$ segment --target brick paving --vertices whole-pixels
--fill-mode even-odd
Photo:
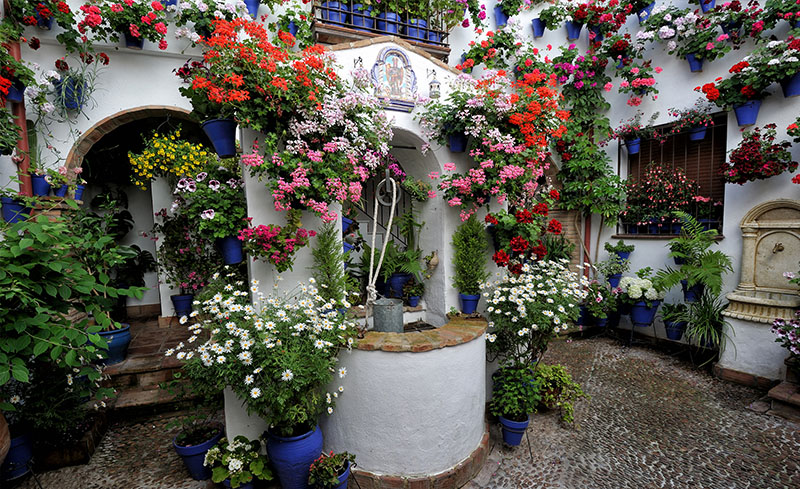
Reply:
[[[556,411],[534,415],[529,431],[531,458],[527,441],[514,449],[502,446],[496,426],[492,428],[491,454],[483,471],[465,487],[472,489],[512,488],[583,489],[639,489],[662,488],[735,489],[744,488],[775,489],[800,487],[800,425],[779,418],[753,412],[745,408],[764,392],[720,381],[667,355],[642,348],[627,349],[608,339],[554,342],[543,361],[564,364],[592,398],[576,406],[576,427],[561,427]],[[89,464],[40,474],[44,489],[110,489],[119,487],[157,489],[206,489],[206,483],[190,480],[170,444],[175,432],[164,429],[168,418],[159,416],[146,419],[114,422]],[[19,487],[29,489],[37,487],[30,478]]]

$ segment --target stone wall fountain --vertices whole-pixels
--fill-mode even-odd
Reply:
[[[774,318],[792,318],[800,305],[800,295],[797,287],[790,283],[782,274],[787,271],[797,271],[800,258],[800,200],[779,199],[762,203],[751,209],[743,218],[740,225],[742,232],[741,279],[736,289],[727,295],[730,304],[723,313],[731,324],[734,334],[729,342],[734,344],[735,348],[728,347],[721,355],[720,366],[768,379],[777,379],[782,377],[783,359],[787,353],[779,344],[774,342],[775,336],[769,331]]]

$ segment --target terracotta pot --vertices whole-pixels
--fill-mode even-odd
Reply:
[[[0,411],[0,465],[4,461],[9,450],[10,446],[11,439],[9,430],[7,422]]]

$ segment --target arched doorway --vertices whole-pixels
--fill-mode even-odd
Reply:
[[[181,138],[210,146],[199,125],[191,119],[188,111],[176,107],[148,106],[123,111],[101,120],[80,137],[68,154],[66,164],[68,168],[82,167],[83,171],[81,175],[87,182],[83,200],[84,207],[99,213],[112,212],[122,217],[124,235],[117,240],[122,244],[131,245],[155,257],[157,244],[150,234],[154,221],[154,213],[168,206],[172,199],[168,185],[158,179],[144,191],[132,183],[132,171],[127,153],[140,153],[153,132],[165,133],[180,128]],[[129,298],[121,314],[134,318],[151,318],[157,316],[172,316],[172,305],[169,299],[172,292],[155,271],[144,271],[135,268],[125,271],[132,276],[126,278],[128,283],[136,285],[136,279],[142,279],[147,290],[141,299]],[[112,200],[116,203],[110,208],[100,209],[101,203]]]

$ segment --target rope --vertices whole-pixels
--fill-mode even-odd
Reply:
[[[377,231],[377,224],[379,199],[378,197],[379,193],[376,189],[374,203],[373,223],[370,246],[370,264],[368,280],[366,289],[368,295],[366,303],[366,314],[365,314],[363,331],[367,331],[369,317],[372,315],[374,302],[377,298],[377,291],[375,286],[382,263],[385,255],[385,251],[389,240],[384,238],[379,259],[376,267],[374,269],[375,242]],[[390,205],[389,220],[386,227],[387,231],[391,231],[397,199],[397,184],[394,179],[389,176],[387,171],[387,177],[380,182],[376,188],[379,189],[384,183],[388,185],[390,182],[392,189],[392,197]]]

